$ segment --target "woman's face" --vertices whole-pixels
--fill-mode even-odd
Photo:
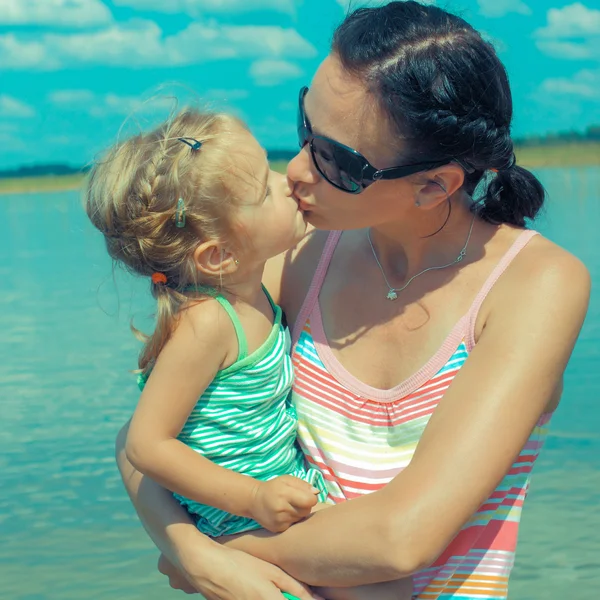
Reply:
[[[331,138],[356,150],[365,156],[374,167],[381,169],[396,166],[403,163],[399,158],[400,140],[394,138],[389,122],[382,114],[374,98],[369,94],[358,79],[346,73],[335,55],[330,55],[321,65],[304,100],[305,111],[314,133]],[[346,193],[334,187],[319,174],[310,155],[310,146],[306,145],[290,163],[286,174],[307,220],[318,229],[337,230],[355,229],[379,225],[405,218],[414,205],[414,176],[397,180],[376,182],[358,195]]]

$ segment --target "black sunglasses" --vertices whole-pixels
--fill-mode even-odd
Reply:
[[[300,92],[297,127],[298,131],[299,144],[302,149],[308,143],[312,158],[319,173],[333,186],[345,192],[359,194],[376,181],[397,179],[444,165],[450,163],[451,159],[432,161],[383,169],[377,169],[371,165],[367,159],[357,151],[336,141],[326,137],[313,134],[311,126],[304,109],[304,98],[309,88],[304,86]]]

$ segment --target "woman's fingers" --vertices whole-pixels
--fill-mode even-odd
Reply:
[[[323,600],[322,597],[313,592],[306,586],[297,581],[283,571],[277,568],[277,572],[273,578],[273,582],[282,592],[286,592],[299,599],[300,600]]]
[[[187,594],[196,594],[198,588],[207,600],[285,600],[284,591],[299,600],[323,600],[321,596],[311,592],[309,588],[300,583],[279,568],[273,565],[239,551],[224,548],[215,553],[216,562],[211,563],[210,578],[196,581],[188,574],[189,578],[195,581],[197,590],[170,561],[161,555],[158,561],[158,571],[169,578],[170,586]]]
[[[187,580],[183,575],[165,556],[161,554],[158,561],[157,568],[160,573],[168,577],[170,587],[177,590],[180,590],[187,594],[195,594],[199,593]]]

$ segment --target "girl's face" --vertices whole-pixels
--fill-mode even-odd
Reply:
[[[381,169],[396,166],[403,163],[399,156],[399,141],[392,133],[392,126],[382,114],[374,99],[361,84],[359,80],[347,74],[335,56],[331,55],[320,65],[304,101],[304,108],[314,133],[333,139],[360,152],[375,167]],[[314,164],[307,144],[289,164],[287,172],[289,183],[308,222],[320,229],[334,230],[355,229],[378,225],[392,221],[405,219],[414,203],[414,176],[396,180],[375,182],[359,195],[348,194],[334,187],[321,176]]]
[[[289,187],[285,176],[270,169],[265,151],[258,142],[248,131],[241,130],[231,157],[234,171],[233,189],[241,203],[233,220],[233,227],[239,249],[237,254],[244,265],[258,264],[283,252],[296,245],[306,233],[306,222]]]

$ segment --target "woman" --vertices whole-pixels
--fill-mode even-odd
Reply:
[[[566,251],[523,227],[541,209],[545,191],[533,175],[515,164],[510,133],[512,103],[506,72],[493,50],[466,22],[438,8],[408,1],[352,12],[335,33],[332,50],[300,97],[299,126],[301,150],[287,168],[290,185],[308,221],[317,229],[296,249],[270,266],[264,280],[284,309],[294,329],[295,401],[300,421],[299,440],[310,463],[322,469],[336,505],[274,537],[245,536],[222,546],[203,538],[166,491],[138,476],[119,451],[120,467],[130,495],[150,535],[168,559],[208,598],[280,599],[278,588],[309,598],[288,575],[314,586],[353,586],[414,576],[414,596],[420,600],[459,598],[505,598],[515,550],[520,513],[547,424],[560,399],[563,374],[586,313],[591,282],[584,266]],[[162,563],[176,587],[178,579],[166,560]]]

